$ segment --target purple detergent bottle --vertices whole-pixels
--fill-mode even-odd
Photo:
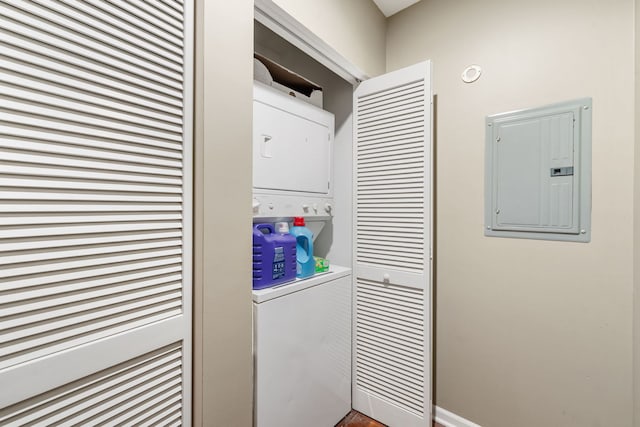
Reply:
[[[277,233],[272,224],[255,224],[253,230],[253,289],[262,289],[295,280],[296,276],[296,241],[295,237],[289,234]]]

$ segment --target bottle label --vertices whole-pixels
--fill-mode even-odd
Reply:
[[[283,247],[276,247],[274,251],[274,258],[272,268],[272,279],[275,280],[281,278],[285,276],[285,256]]]

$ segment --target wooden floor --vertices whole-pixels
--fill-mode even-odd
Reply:
[[[347,416],[338,423],[335,427],[386,427],[386,425],[380,423],[354,410],[352,410]],[[434,422],[433,425],[435,427],[444,427],[439,424]]]

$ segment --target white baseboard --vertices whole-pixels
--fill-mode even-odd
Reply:
[[[434,410],[434,418],[436,422],[445,427],[482,427],[475,423],[457,415],[435,405]]]

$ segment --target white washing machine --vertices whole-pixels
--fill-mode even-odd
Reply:
[[[332,427],[351,410],[351,270],[333,265],[330,272],[273,288],[253,291],[255,384],[255,427]]]

